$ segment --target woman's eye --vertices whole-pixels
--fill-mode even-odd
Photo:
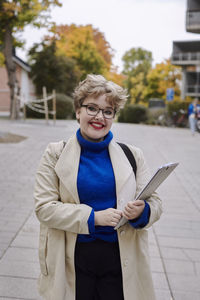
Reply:
[[[88,106],[89,111],[94,112],[98,111],[97,110],[97,108],[93,106]]]
[[[111,110],[106,110],[105,109],[104,114],[109,115],[109,116],[113,114],[113,111]]]

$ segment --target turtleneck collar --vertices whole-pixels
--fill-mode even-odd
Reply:
[[[80,129],[78,129],[76,134],[77,138],[78,141],[82,149],[91,151],[95,151],[96,152],[101,151],[108,147],[109,144],[113,137],[113,135],[111,131],[109,131],[107,135],[105,137],[103,141],[99,142],[92,142],[87,140],[82,137]]]

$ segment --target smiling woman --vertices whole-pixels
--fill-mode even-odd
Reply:
[[[86,80],[80,83],[78,87],[76,88],[74,93],[76,117],[80,125],[80,131],[82,135],[86,140],[96,142],[102,141],[109,131],[112,125],[114,116],[116,112],[119,108],[123,106],[127,98],[126,91],[117,85],[110,81],[106,81],[103,76],[99,75],[88,75]]]
[[[155,192],[145,202],[141,199],[134,201],[135,197],[144,186],[150,176],[141,150],[133,146],[128,145],[131,155],[135,158],[137,169],[135,176],[129,160],[120,145],[114,141],[112,132],[110,131],[116,112],[125,104],[127,97],[126,91],[119,86],[99,75],[88,75],[84,81],[80,82],[74,92],[74,104],[77,120],[81,126],[75,135],[71,137],[64,147],[63,141],[49,144],[42,158],[37,172],[34,198],[36,214],[41,224],[39,253],[41,272],[39,280],[39,292],[45,299],[70,300],[111,300],[155,300],[154,292],[148,258],[147,244],[148,240],[146,228],[150,226],[159,219],[162,211],[161,201]],[[129,221],[117,230],[114,229],[123,215]]]

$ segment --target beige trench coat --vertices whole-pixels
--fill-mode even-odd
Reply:
[[[49,144],[41,160],[36,176],[36,182],[34,195],[35,203],[35,211],[40,223],[39,257],[41,272],[38,282],[39,290],[40,294],[47,300],[75,300],[75,285],[74,252],[77,234],[88,234],[88,219],[92,209],[88,206],[80,203],[77,190],[77,177],[80,155],[80,147],[75,134],[68,142],[63,150],[63,142]],[[123,278],[124,300],[154,300],[155,298],[149,262],[148,245],[148,234],[147,227],[151,226],[154,222],[158,220],[162,212],[161,201],[155,192],[148,200],[151,209],[151,213],[149,222],[145,228],[137,230],[127,223],[117,230],[119,242]],[[132,168],[123,151],[119,145],[112,140],[109,145],[109,151],[116,182],[117,204],[117,209],[122,209],[127,201],[133,200],[135,196],[141,189],[147,181],[149,177],[149,173],[141,150],[133,146],[129,146],[135,157],[137,165],[137,170],[136,183]]]

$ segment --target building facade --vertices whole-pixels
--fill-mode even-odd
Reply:
[[[174,41],[173,44],[173,50],[172,54],[171,61],[173,65],[181,66],[182,68],[182,75],[181,94],[181,98],[184,100],[186,96],[188,96],[196,98],[200,98],[200,40],[198,41]]]
[[[182,67],[182,79],[181,94],[181,98],[184,100],[187,95],[194,98],[200,98],[200,38],[199,40],[189,41],[173,41],[173,50],[172,54],[171,59],[172,64]],[[200,0],[187,0],[186,23],[186,31],[194,33],[200,33]]]
[[[20,89],[20,95],[21,101],[20,105],[22,106],[24,102],[27,102],[35,98],[35,88],[33,83],[31,79],[30,78],[30,66],[18,57],[17,56],[13,56],[13,60],[15,61],[16,65],[16,72],[17,82]],[[0,112],[2,112],[9,113],[10,109],[10,92],[8,84],[8,79],[7,72],[5,67],[0,67]]]
[[[186,20],[186,31],[189,32],[196,33],[200,33],[200,1],[198,0],[188,0],[187,3]]]

